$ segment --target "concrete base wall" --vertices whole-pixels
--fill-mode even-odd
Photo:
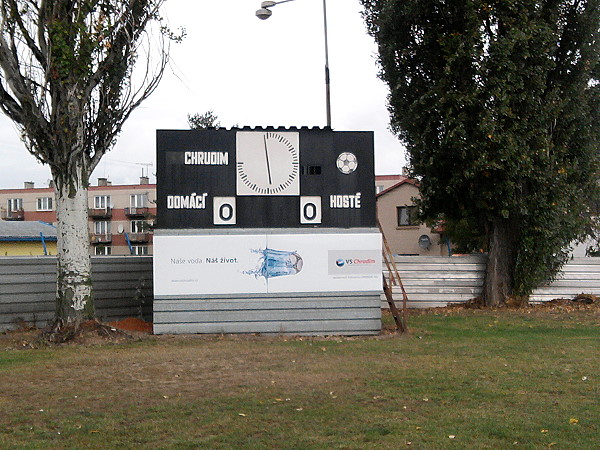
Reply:
[[[371,292],[345,293],[308,293],[289,295],[283,298],[279,296],[257,295],[233,298],[225,296],[194,298],[157,298],[154,303],[154,332],[158,334],[167,333],[246,333],[312,335],[351,335],[378,334],[381,329],[381,312],[379,294]]]

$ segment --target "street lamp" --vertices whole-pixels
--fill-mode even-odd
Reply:
[[[329,61],[328,50],[327,14],[326,13],[326,0],[323,0],[324,37],[325,51],[325,74],[326,96],[326,109],[327,127],[331,129],[331,109],[330,86]],[[280,1],[263,1],[261,4],[261,8],[256,11],[256,15],[259,19],[264,20],[268,19],[272,15],[272,11],[269,9],[279,4],[289,2],[295,0],[282,0]]]

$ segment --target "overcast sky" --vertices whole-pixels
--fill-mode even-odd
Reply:
[[[254,13],[260,6],[261,0],[167,0],[164,11],[172,28],[183,27],[188,31],[184,43],[172,45],[171,66],[154,94],[134,112],[125,126],[114,149],[108,153],[93,174],[92,183],[99,177],[106,177],[115,184],[137,183],[142,172],[149,168],[150,181],[155,182],[155,130],[160,129],[187,129],[187,114],[212,110],[217,114],[223,126],[325,126],[324,41],[322,0],[298,0],[273,7],[273,17],[263,22]],[[377,78],[376,47],[371,37],[367,35],[358,0],[327,0],[333,129],[339,131],[375,131],[375,166],[377,175],[399,173],[405,163],[404,148],[388,130],[389,117],[386,106],[387,87]],[[46,187],[51,173],[28,154],[12,122],[0,114],[0,143],[3,159],[0,169],[0,188],[22,188],[24,181],[34,181],[37,187]]]

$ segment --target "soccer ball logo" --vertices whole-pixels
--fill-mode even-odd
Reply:
[[[338,169],[344,174],[349,174],[353,172],[357,169],[358,165],[356,156],[352,153],[348,152],[344,152],[339,155],[337,159],[337,163],[336,164]]]

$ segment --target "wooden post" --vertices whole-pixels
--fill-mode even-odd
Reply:
[[[379,220],[378,219],[377,224],[382,236],[383,247],[382,251],[385,264],[389,274],[390,283],[388,284],[384,274],[383,277],[383,289],[391,311],[397,326],[397,329],[403,333],[408,331],[407,324],[407,305],[408,297],[402,282],[390,248]],[[400,287],[403,295],[402,315],[402,319],[400,319],[400,315],[393,298],[392,286],[396,285]]]

